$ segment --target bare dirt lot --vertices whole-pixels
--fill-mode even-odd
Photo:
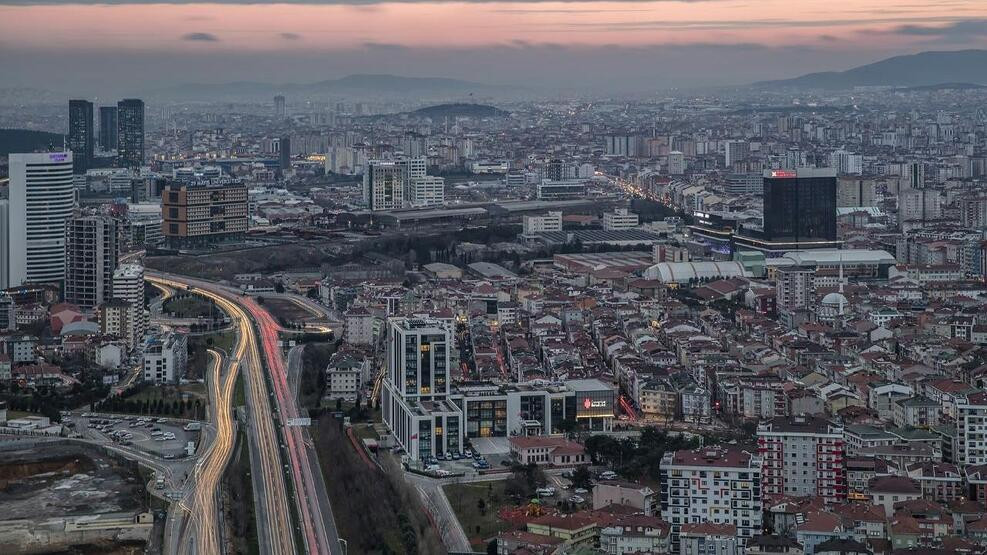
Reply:
[[[134,464],[111,457],[92,447],[77,443],[57,442],[25,449],[0,451],[0,520],[30,517],[39,518],[136,510],[142,506],[144,485]]]
[[[247,273],[256,273],[269,274],[294,268],[318,268],[324,262],[328,261],[333,253],[332,243],[326,242],[311,241],[306,243],[261,247],[197,255],[165,256],[148,257],[145,262],[148,267],[168,272],[210,279],[232,279],[236,274]]]

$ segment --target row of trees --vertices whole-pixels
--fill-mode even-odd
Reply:
[[[146,415],[167,416],[194,419],[205,419],[205,411],[201,400],[168,400],[161,398],[153,399],[131,399],[115,396],[92,406],[93,411]]]
[[[588,437],[585,442],[585,450],[595,464],[608,466],[624,477],[635,479],[646,478],[658,481],[660,461],[666,452],[687,449],[699,448],[699,440],[695,438],[687,438],[680,434],[670,435],[664,430],[648,427],[643,430],[639,440],[617,439],[607,435],[596,435]]]

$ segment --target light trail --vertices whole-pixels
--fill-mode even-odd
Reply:
[[[287,491],[281,464],[280,444],[274,428],[273,415],[267,393],[258,341],[251,319],[237,302],[242,301],[241,297],[207,288],[197,280],[188,282],[154,276],[146,276],[147,281],[185,290],[191,285],[195,293],[208,298],[214,302],[235,321],[240,333],[243,349],[237,348],[235,362],[238,366],[246,361],[245,376],[248,382],[248,405],[251,431],[255,434],[251,445],[260,451],[260,470],[262,489],[255,492],[259,515],[263,515],[267,525],[258,527],[263,538],[260,545],[270,547],[270,552],[279,555],[295,554],[294,532],[291,525]],[[205,550],[201,545],[195,547],[197,553]],[[215,495],[215,487],[205,493]],[[219,527],[214,519],[211,526]]]
[[[330,555],[332,551],[319,502],[314,473],[305,454],[305,449],[300,429],[292,426],[282,426],[283,438],[285,438],[290,467],[296,491],[295,501],[298,509],[300,524],[308,553]],[[281,328],[268,311],[264,309],[252,299],[244,299],[243,304],[252,316],[258,327],[274,391],[281,412],[282,424],[300,416],[289,384],[283,355],[280,348],[278,335]]]

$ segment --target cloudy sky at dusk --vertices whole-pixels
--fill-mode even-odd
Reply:
[[[612,88],[627,91],[683,86],[735,84],[831,69],[844,69],[893,55],[923,51],[987,47],[987,3],[982,0],[755,0],[509,2],[489,1],[460,2],[410,1],[379,3],[366,0],[277,3],[159,3],[115,1],[93,4],[55,1],[0,0],[0,74],[4,85],[122,93],[173,83],[248,80],[271,82],[310,82],[356,73],[383,73],[464,78],[492,83],[556,87]]]

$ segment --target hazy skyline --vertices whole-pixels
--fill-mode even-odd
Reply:
[[[925,51],[987,47],[987,5],[977,0],[948,0],[932,4],[906,0],[705,0],[674,2],[451,2],[417,1],[395,2],[196,3],[115,2],[98,4],[0,1],[0,72],[5,86],[30,86],[95,94],[122,94],[182,83],[217,83],[241,80],[272,82],[311,82],[356,73],[387,73],[460,78],[499,84],[640,91],[662,88],[738,84],[823,70],[845,69],[894,55]]]

